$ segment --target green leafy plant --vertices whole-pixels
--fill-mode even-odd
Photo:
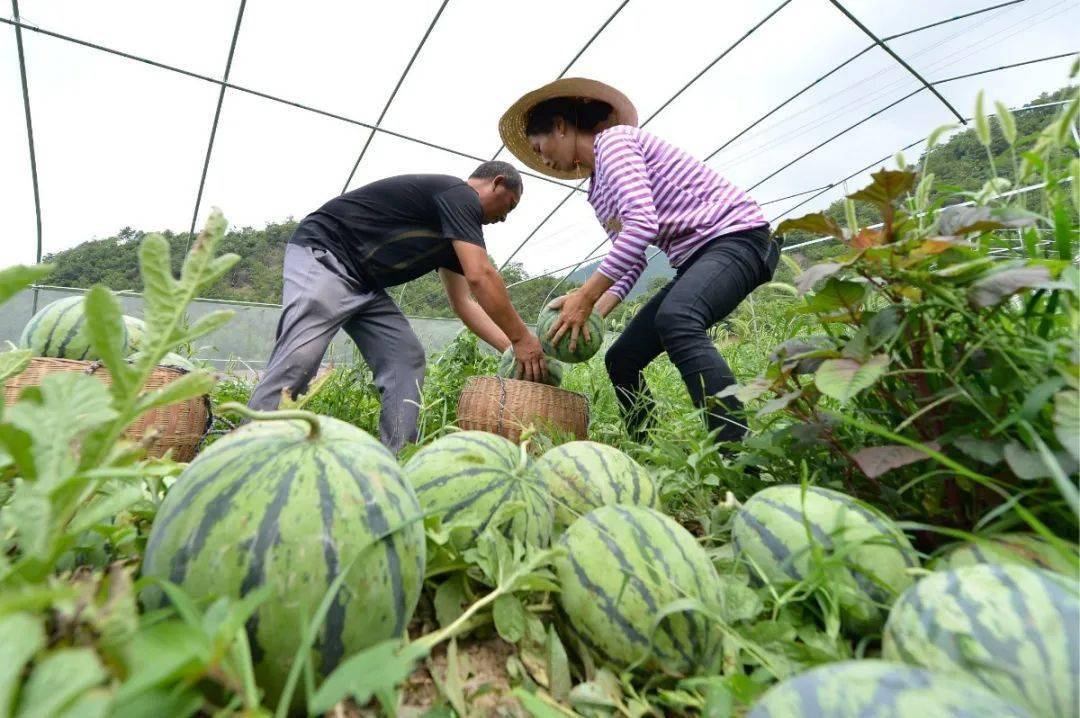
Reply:
[[[815,334],[791,338],[776,348],[766,369],[755,379],[726,391],[745,401],[757,400],[755,417],[767,428],[750,445],[784,449],[761,456],[776,475],[792,472],[801,461],[811,461],[849,492],[890,507],[895,514],[967,530],[1004,504],[1020,511],[997,516],[1002,524],[1023,520],[1052,539],[1048,526],[1074,533],[1078,514],[1075,404],[1080,382],[1075,338],[1080,327],[1080,273],[1075,266],[1077,233],[1074,167],[1060,148],[1077,148],[1067,128],[1076,122],[1078,102],[1074,100],[1041,132],[1033,150],[1023,153],[1020,181],[1042,183],[1038,212],[1001,193],[1009,182],[993,175],[981,191],[928,199],[933,180],[906,169],[878,171],[871,184],[848,198],[872,205],[884,220],[878,227],[843,227],[822,213],[781,223],[778,233],[800,230],[831,235],[848,247],[845,254],[807,268],[794,282],[804,302],[795,310],[815,322]],[[1006,140],[1015,139],[1010,118],[1000,118]],[[980,110],[979,138],[988,144],[989,131]]]

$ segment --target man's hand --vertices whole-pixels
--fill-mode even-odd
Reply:
[[[513,349],[524,379],[528,381],[539,382],[547,381],[548,375],[548,366],[539,339],[529,331],[518,341],[513,343]]]

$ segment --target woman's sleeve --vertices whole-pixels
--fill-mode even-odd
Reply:
[[[603,181],[613,196],[621,226],[612,242],[612,248],[596,270],[615,283],[610,291],[623,300],[646,266],[646,249],[659,232],[659,225],[644,157],[640,144],[632,135],[621,132],[609,132],[602,135],[597,144],[597,166],[603,169]]]

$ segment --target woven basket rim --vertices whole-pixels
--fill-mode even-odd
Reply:
[[[86,373],[94,373],[99,370],[109,371],[108,367],[100,360],[77,360],[64,358],[35,356],[30,359],[27,369],[32,365],[82,366]],[[191,372],[176,367],[159,364],[154,367],[154,371],[165,371],[177,374],[182,376]],[[19,377],[28,370],[24,370],[7,378],[5,384]]]

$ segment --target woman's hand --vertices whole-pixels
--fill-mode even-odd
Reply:
[[[547,307],[554,309],[561,309],[560,314],[548,331],[547,336],[555,346],[568,331],[570,335],[569,351],[574,352],[577,348],[578,337],[583,336],[586,342],[591,342],[591,335],[587,324],[589,317],[593,310],[594,304],[584,292],[576,291],[553,300]]]

